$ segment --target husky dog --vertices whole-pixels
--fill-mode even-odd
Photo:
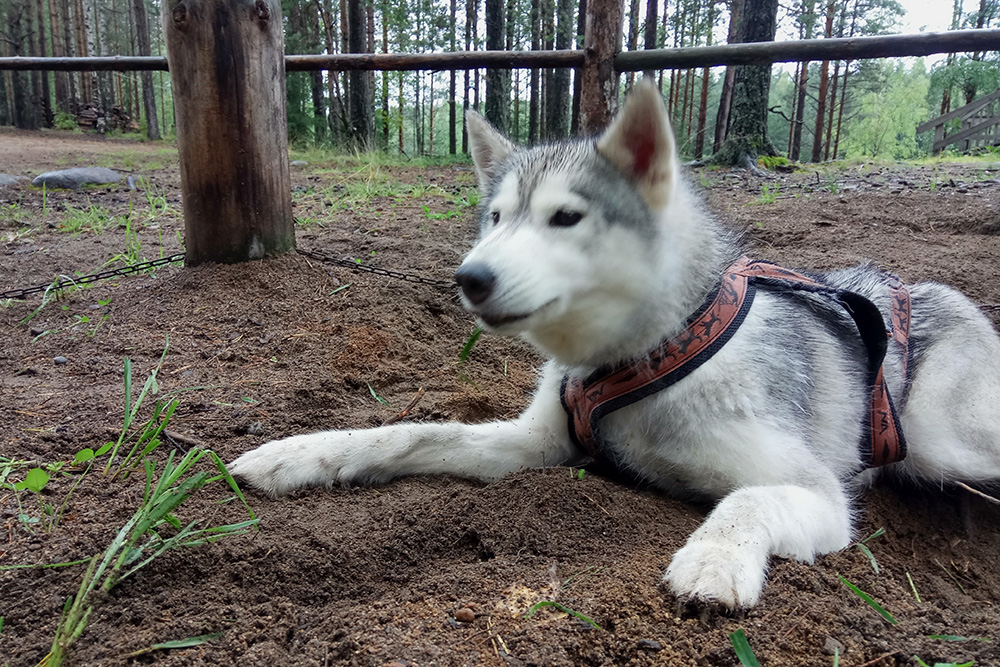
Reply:
[[[470,143],[482,194],[481,236],[456,273],[464,305],[494,334],[523,336],[549,357],[531,405],[514,421],[474,424],[400,424],[367,430],[321,432],[270,442],[238,458],[229,469],[258,489],[277,495],[299,487],[381,483],[403,475],[443,473],[490,481],[521,468],[578,463],[585,457],[566,407],[567,381],[591,376],[595,369],[646,362],[662,342],[684,334],[690,318],[719,287],[721,277],[740,255],[740,247],[703,208],[684,182],[666,111],[654,86],[637,84],[611,127],[598,137],[524,149],[511,144],[474,111],[467,115]],[[604,415],[596,426],[600,454],[624,471],[675,495],[718,499],[716,506],[669,563],[663,581],[678,597],[736,608],[753,606],[760,599],[771,554],[811,562],[815,556],[845,548],[852,538],[852,492],[881,473],[868,469],[863,443],[872,421],[871,353],[852,311],[830,295],[854,294],[889,318],[894,278],[868,267],[811,276],[823,289],[759,289],[728,341],[683,378]],[[947,286],[926,283],[909,286],[909,349],[887,336],[880,318],[885,388],[894,400],[909,456],[880,469],[937,485],[951,481],[982,482],[1000,479],[1000,341],[989,322],[968,299]]]

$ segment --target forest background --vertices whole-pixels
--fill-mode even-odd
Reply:
[[[443,156],[468,152],[462,109],[486,107],[487,117],[518,141],[530,143],[561,138],[577,132],[579,91],[575,71],[567,69],[443,72],[296,72],[287,74],[288,137],[295,147],[370,148],[407,156]],[[980,52],[925,59],[812,62],[774,66],[771,71],[768,129],[773,147],[792,160],[815,162],[852,157],[912,158],[930,154],[932,132],[916,133],[918,124],[965,104],[1000,87],[1000,53]],[[488,49],[541,50],[582,48],[585,0],[333,0],[282,0],[286,54],[417,53]],[[0,123],[30,130],[45,127],[72,129],[88,118],[89,126],[154,139],[174,134],[174,123],[169,74],[162,72],[4,72],[0,72]],[[158,0],[0,0],[0,56],[164,55],[165,51]],[[626,0],[621,49],[688,47],[737,41],[745,0]],[[650,72],[664,93],[685,159],[709,156],[725,137],[727,67]],[[777,39],[815,39],[899,33],[905,13],[897,0],[792,0],[778,4]],[[1000,26],[1000,0],[953,0],[950,29],[987,28]],[[640,73],[620,76],[623,89]],[[487,98],[487,76],[496,93],[492,103]]]

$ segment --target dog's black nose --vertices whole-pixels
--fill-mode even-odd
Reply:
[[[483,264],[474,263],[460,267],[455,274],[455,279],[468,300],[474,305],[482,304],[492,293],[496,282],[496,276]]]

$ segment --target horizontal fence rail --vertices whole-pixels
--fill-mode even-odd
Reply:
[[[615,69],[620,72],[697,67],[830,60],[848,60],[872,58],[913,57],[955,52],[1000,51],[1000,29],[986,30],[966,30],[916,34],[753,43],[619,52],[614,59]],[[351,70],[407,71],[427,70],[446,71],[484,68],[499,69],[576,68],[584,66],[585,53],[581,50],[559,51],[471,51],[413,54],[285,55],[286,71]],[[0,57],[0,70],[87,71],[117,71],[168,70],[167,58],[158,56],[105,56],[81,58],[25,57]]]

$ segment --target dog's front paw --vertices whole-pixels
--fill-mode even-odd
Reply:
[[[297,488],[311,486],[330,485],[343,481],[342,468],[343,451],[338,454],[338,448],[325,440],[320,433],[272,441],[242,455],[226,467],[230,472],[260,490],[273,495],[280,495]]]
[[[757,604],[765,582],[767,554],[746,544],[737,545],[723,541],[691,538],[685,546],[676,553],[664,576],[664,582],[679,599],[717,603],[730,609],[751,607]]]

